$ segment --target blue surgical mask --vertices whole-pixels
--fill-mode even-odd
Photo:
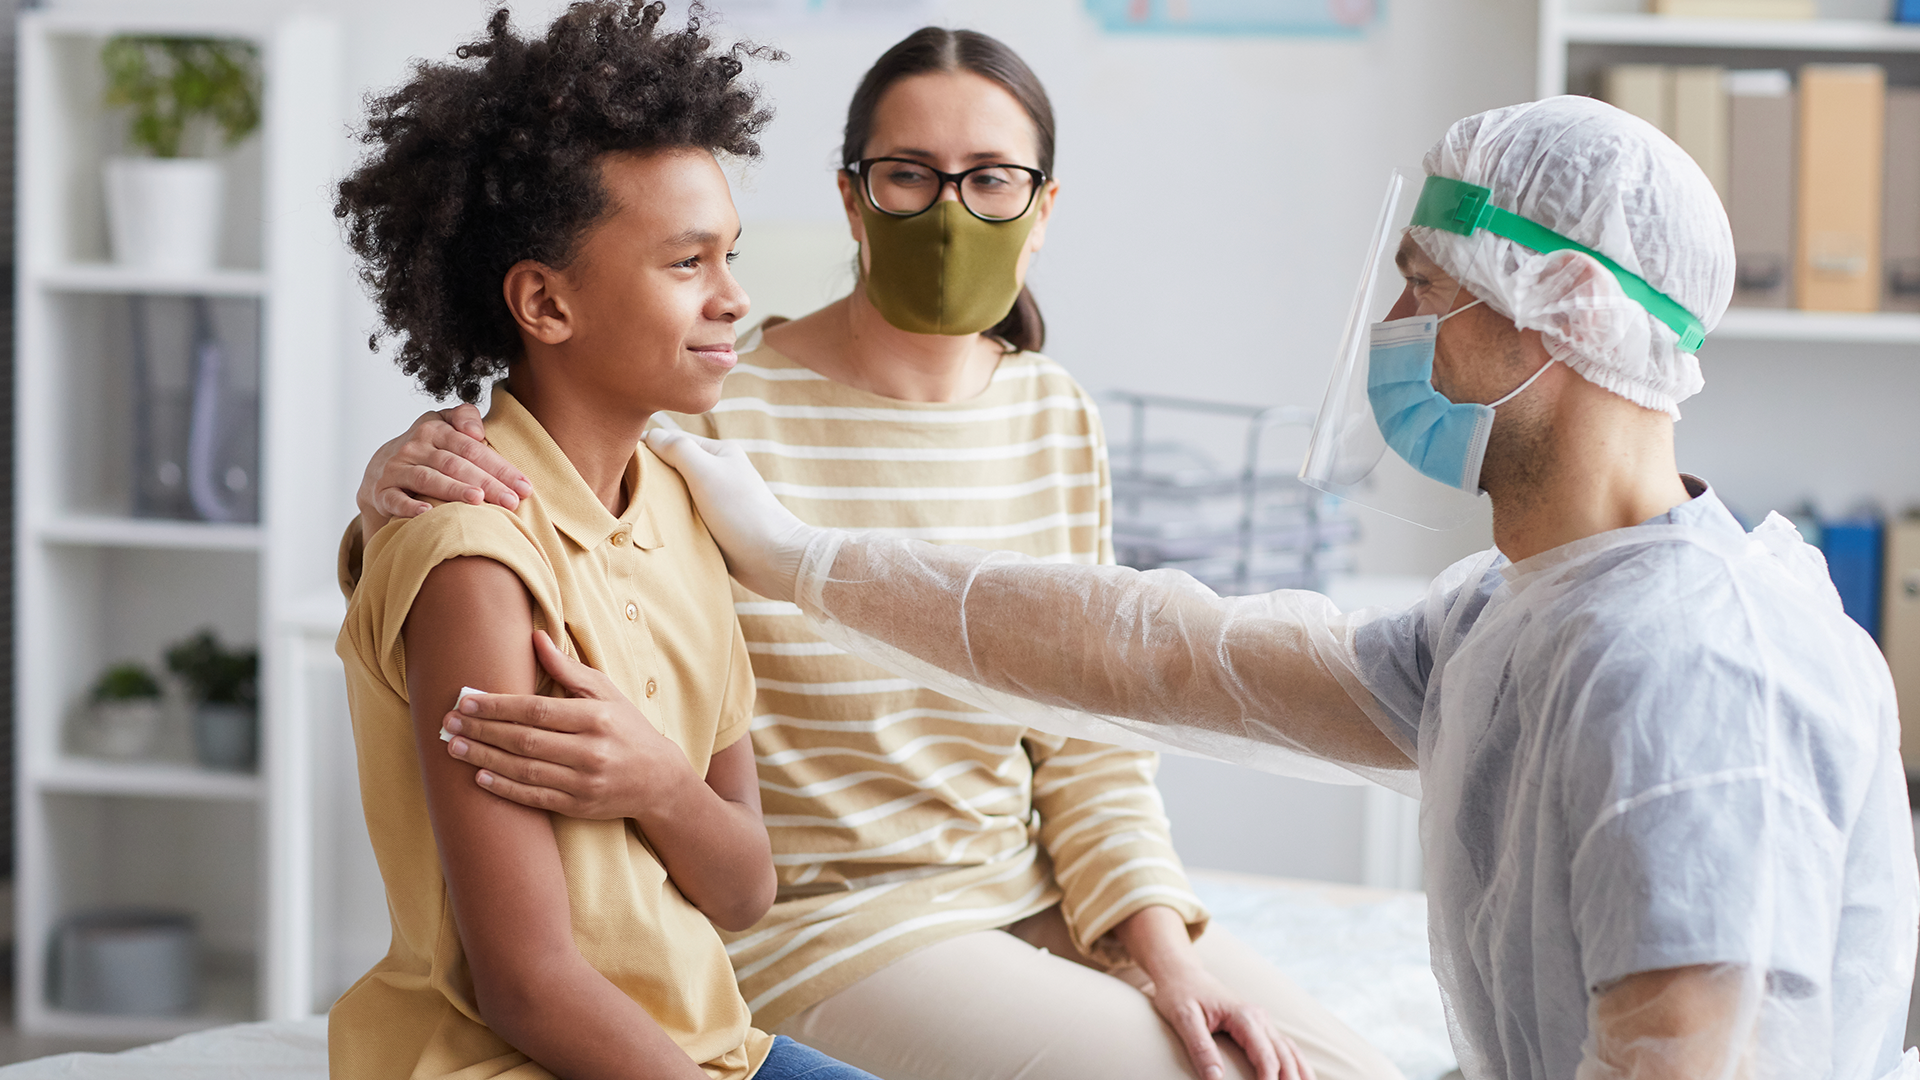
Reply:
[[[1368,392],[1375,420],[1387,444],[1420,473],[1442,483],[1469,492],[1478,492],[1481,467],[1497,408],[1522,392],[1554,362],[1550,360],[1512,392],[1490,404],[1455,403],[1434,388],[1431,381],[1438,330],[1443,321],[1484,301],[1477,300],[1444,316],[1424,315],[1376,323],[1371,327]]]

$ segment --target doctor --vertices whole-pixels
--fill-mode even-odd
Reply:
[[[1557,98],[1462,119],[1432,150],[1411,227],[1388,235],[1405,289],[1351,377],[1376,437],[1427,477],[1491,496],[1497,548],[1455,565],[1409,610],[1341,615],[1314,593],[1220,599],[1183,576],[1058,563],[804,526],[771,497],[739,450],[678,433],[652,432],[648,442],[684,473],[736,577],[759,594],[795,600],[821,633],[892,668],[1036,727],[1136,744],[1144,737],[1282,770],[1328,759],[1405,790],[1419,786],[1435,962],[1468,1078],[1920,1077],[1920,1062],[1900,1054],[1920,909],[1890,677],[1870,639],[1845,617],[1819,556],[1778,518],[1747,534],[1704,482],[1678,472],[1672,438],[1678,403],[1703,386],[1694,350],[1730,300],[1734,254],[1725,216],[1704,174],[1655,128],[1592,99]]]

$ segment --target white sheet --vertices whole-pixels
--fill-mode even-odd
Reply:
[[[1243,876],[1195,873],[1194,886],[1219,923],[1267,957],[1340,1018],[1368,1038],[1412,1080],[1434,1080],[1455,1066],[1437,987],[1428,962],[1425,896]],[[0,1080],[327,1080],[325,1018],[224,1026],[118,1054],[72,1053],[0,1068]]]

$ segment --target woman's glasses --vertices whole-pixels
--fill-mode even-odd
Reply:
[[[1023,217],[1048,177],[1041,169],[1008,164],[981,165],[958,173],[945,173],[913,160],[881,157],[861,160],[847,169],[859,177],[871,206],[883,213],[897,217],[911,217],[929,210],[940,198],[945,185],[953,184],[965,209],[978,218],[991,222],[1003,222]]]

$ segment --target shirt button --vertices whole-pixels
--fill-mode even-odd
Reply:
[[[628,535],[624,532],[620,532],[612,535],[611,542],[616,546],[623,546],[627,543]]]
[[[656,694],[658,688],[656,679],[649,678],[645,685],[645,693],[646,697],[651,698]]]
[[[636,604],[629,602],[625,608],[625,615],[629,621],[633,621],[637,619],[638,612]]]

